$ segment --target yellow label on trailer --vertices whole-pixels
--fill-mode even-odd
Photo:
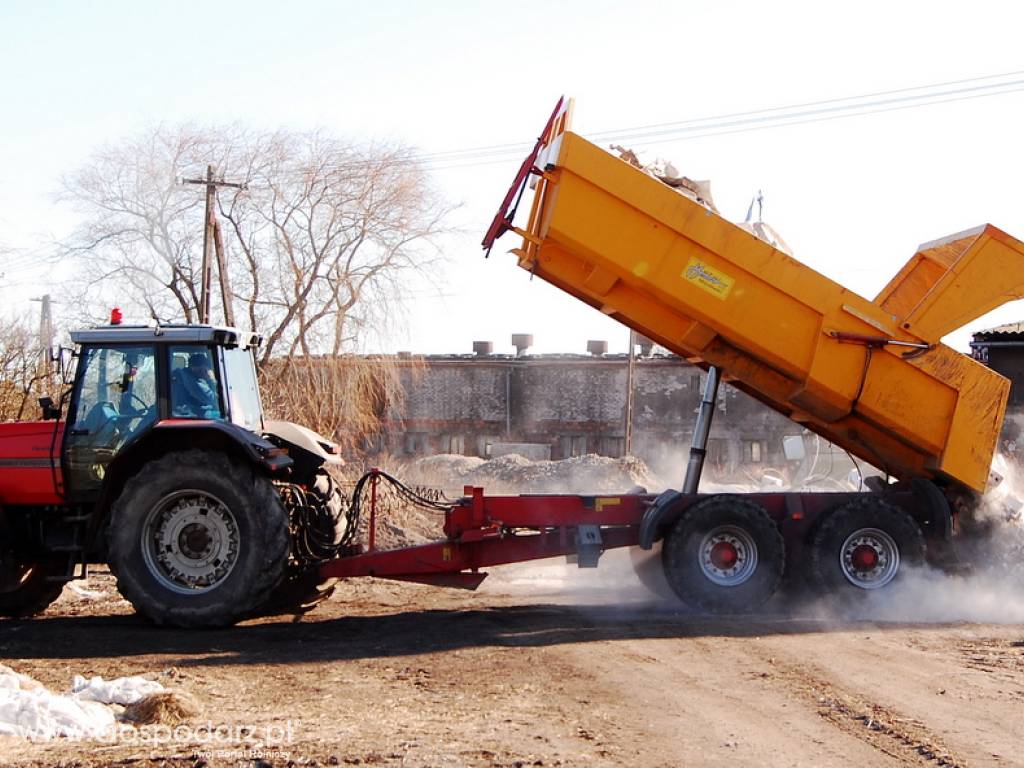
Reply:
[[[734,279],[722,272],[711,267],[697,257],[691,257],[682,275],[684,279],[723,300],[727,298],[734,284]]]

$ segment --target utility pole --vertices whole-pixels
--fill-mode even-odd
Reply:
[[[629,336],[629,348],[627,374],[627,383],[624,430],[624,456],[632,455],[633,420],[635,380],[635,353],[637,341],[636,331],[630,329]]]
[[[39,332],[39,347],[41,351],[41,362],[44,366],[49,364],[50,360],[51,348],[53,340],[53,326],[50,294],[46,294],[41,297],[29,299],[32,301],[37,301],[41,303],[41,310]]]
[[[206,189],[204,234],[199,311],[199,323],[206,323],[210,322],[210,307],[211,277],[213,261],[210,248],[217,247],[218,270],[226,323],[233,326],[233,313],[230,302],[230,292],[228,286],[227,269],[215,211],[216,191],[218,187],[231,187],[243,190],[247,189],[247,184],[214,180],[214,167],[211,163],[207,168],[206,179],[183,179],[181,183],[205,185]]]

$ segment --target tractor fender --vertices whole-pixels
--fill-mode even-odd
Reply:
[[[255,465],[272,477],[285,475],[293,464],[291,458],[277,446],[255,433],[229,422],[189,419],[171,419],[158,422],[143,434],[126,444],[107,468],[102,495],[102,509],[119,493],[121,484],[150,461],[170,451],[201,448],[232,453]]]
[[[658,495],[644,513],[640,523],[639,536],[639,545],[642,549],[650,550],[655,542],[659,537],[659,532],[680,513],[680,504],[685,497],[681,492],[669,489]]]

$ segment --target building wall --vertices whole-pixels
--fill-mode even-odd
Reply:
[[[1019,407],[1024,405],[1024,343],[1019,347],[993,347],[987,350],[988,366],[1010,380],[1011,384],[1009,399],[1009,405]]]
[[[548,446],[552,460],[590,453],[620,457],[625,451],[628,363],[626,356],[545,355],[521,357],[426,357],[415,369],[404,372],[405,402],[403,412],[388,413],[385,447],[390,452],[411,457],[445,451],[486,457],[493,443],[535,443]],[[652,465],[675,469],[688,451],[706,374],[672,355],[635,360],[632,452]],[[738,466],[781,462],[783,435],[800,434],[800,427],[728,385],[721,386],[709,447],[708,466],[710,472],[733,473]]]

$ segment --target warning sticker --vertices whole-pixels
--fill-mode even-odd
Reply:
[[[723,300],[727,298],[734,284],[734,279],[723,273],[711,267],[697,257],[691,257],[682,275],[684,279]]]

